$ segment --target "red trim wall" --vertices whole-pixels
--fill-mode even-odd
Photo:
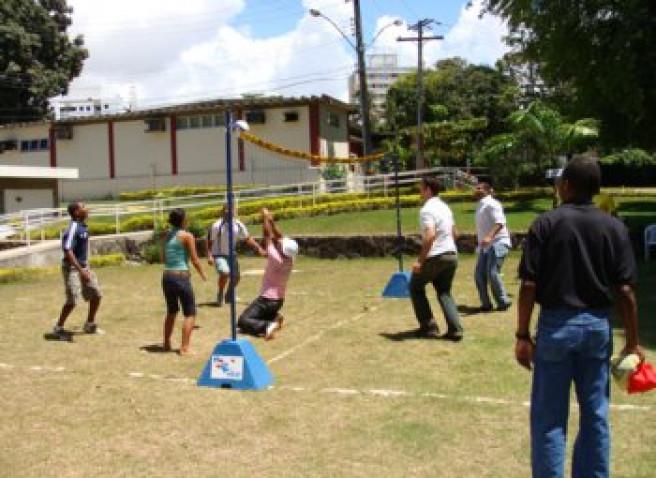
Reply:
[[[57,147],[55,127],[50,126],[49,131],[49,151],[50,167],[57,167],[57,151],[56,147]]]
[[[176,115],[170,115],[170,138],[171,160],[171,175],[178,175],[178,168],[177,145],[177,136]]]
[[[115,151],[114,128],[114,122],[110,120],[107,124],[108,126],[108,150],[109,172],[109,176],[111,179],[115,178]]]
[[[243,139],[239,138],[237,143],[238,147],[238,165],[239,171],[245,171],[246,167],[245,166],[245,148]],[[243,119],[243,111],[238,109],[236,116],[239,120]]]
[[[309,106],[309,124],[310,146],[310,151],[312,155],[320,155],[320,106],[318,102],[311,102]],[[310,163],[314,166],[319,166],[318,162],[313,161]]]

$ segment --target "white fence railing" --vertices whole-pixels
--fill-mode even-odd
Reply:
[[[235,190],[234,195],[237,212],[240,203],[274,197],[292,197],[311,198],[313,206],[321,195],[349,192],[368,194],[382,192],[385,196],[394,194],[394,173],[367,176],[349,175],[340,179],[271,186],[256,188]],[[94,222],[100,221],[113,225],[112,231],[117,234],[121,233],[121,222],[137,215],[152,214],[154,221],[163,220],[167,211],[177,208],[195,209],[217,205],[226,201],[226,192],[215,192],[187,196],[159,198],[137,201],[124,201],[108,204],[89,204],[90,216]],[[69,219],[65,208],[41,208],[43,209],[26,210],[16,213],[0,215],[0,241],[9,241],[29,245],[46,239],[46,231],[55,227],[64,228]],[[428,173],[442,178],[447,188],[468,188],[476,184],[476,176],[456,168],[439,167],[429,169],[399,172],[399,185],[405,186],[414,184]]]

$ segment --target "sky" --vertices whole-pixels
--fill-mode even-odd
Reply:
[[[353,3],[345,0],[67,0],[74,10],[70,34],[83,34],[89,54],[82,73],[71,85],[69,97],[81,98],[100,95],[107,97],[120,95],[127,101],[133,91],[139,107],[179,103],[203,99],[233,97],[246,93],[276,94],[290,96],[327,94],[343,100],[348,100],[347,78],[354,68],[356,57],[352,47],[328,21],[309,15],[309,8],[318,9],[335,23],[353,40],[352,31]],[[492,64],[508,50],[502,39],[508,30],[498,18],[488,15],[479,18],[480,0],[467,9],[465,0],[360,0],[365,42],[369,44],[367,53],[398,53],[401,66],[414,66],[417,62],[416,43],[395,41],[398,36],[415,35],[406,28],[421,18],[432,18],[440,23],[433,28],[433,34],[444,35],[444,40],[425,42],[425,64],[429,65],[442,58],[460,56],[473,63]],[[398,18],[404,24],[387,28],[371,43],[376,33]]]

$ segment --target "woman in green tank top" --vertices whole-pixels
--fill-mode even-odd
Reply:
[[[183,209],[173,209],[169,215],[169,224],[171,228],[163,235],[162,254],[162,261],[165,265],[162,280],[162,286],[167,305],[167,311],[164,322],[164,342],[163,347],[165,351],[171,351],[171,337],[176,317],[181,305],[183,310],[184,320],[182,331],[182,341],[179,351],[180,355],[189,355],[191,352],[189,347],[191,334],[193,330],[196,313],[195,297],[191,283],[188,263],[190,259],[201,278],[206,282],[206,277],[199,261],[196,249],[195,237],[184,229],[187,225],[186,214]]]

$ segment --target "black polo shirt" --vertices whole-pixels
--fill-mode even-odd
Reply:
[[[613,290],[617,285],[632,284],[636,281],[636,263],[627,230],[622,222],[599,209],[591,203],[580,204],[566,203],[555,209],[539,216],[532,225],[524,243],[522,259],[519,268],[520,279],[536,282],[536,300],[544,308],[562,308],[589,309],[608,308],[613,303]]]

